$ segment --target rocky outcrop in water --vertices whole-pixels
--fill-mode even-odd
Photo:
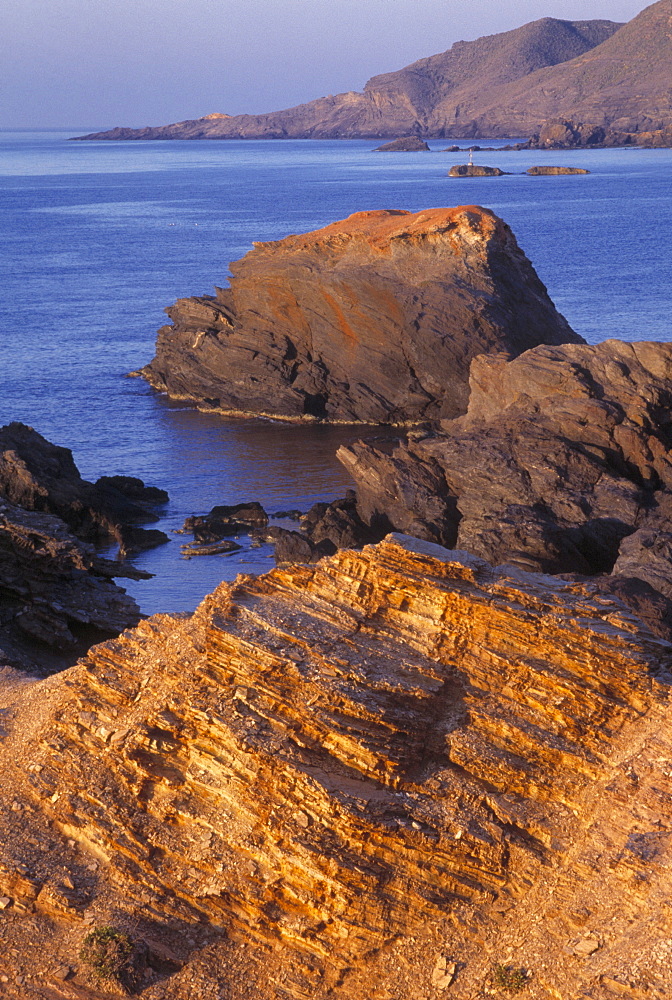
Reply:
[[[526,172],[532,176],[546,176],[569,175],[585,175],[591,172],[583,168],[543,165],[530,167]]]
[[[448,172],[448,176],[453,177],[495,177],[504,176],[506,172],[502,171],[500,168],[473,164],[462,164],[452,166]]]
[[[298,419],[307,417],[333,421],[410,422],[457,414],[466,410],[468,367],[475,354],[505,349],[515,355],[537,344],[580,341],[557,311],[508,227],[489,210],[472,206],[419,212],[387,211],[361,212],[317,231],[255,246],[243,259],[230,265],[232,276],[229,289],[218,289],[216,297],[183,298],[166,311],[174,323],[159,330],[156,358],[140,372],[159,390],[228,412],[262,414]]]
[[[658,147],[669,147],[672,143],[672,126],[651,130],[628,131],[610,128],[603,125],[590,124],[560,118],[547,121],[527,142],[502,147],[506,149],[523,150],[532,149],[554,149],[609,148],[625,146]]]
[[[5,672],[0,678],[4,731],[0,752],[5,794],[0,807],[0,888],[5,977],[22,1000],[86,997],[86,984],[107,995],[115,985],[90,979],[79,948],[93,927],[129,933],[145,962],[141,991],[146,1000],[228,997],[232,1000],[392,1000],[426,1000],[440,985],[458,1000],[488,994],[520,970],[530,996],[567,1000],[670,995],[672,976],[668,955],[672,816],[670,812],[672,741],[668,705],[670,645],[654,638],[620,602],[589,586],[485,564],[475,557],[395,535],[376,547],[221,585],[192,616],[157,616],[92,652],[64,676],[22,686]]]
[[[429,151],[430,148],[425,141],[416,136],[412,136],[404,138],[396,139],[389,143],[384,144],[376,148],[374,151],[393,152],[425,151]]]
[[[139,479],[125,476],[103,477],[95,484],[83,480],[75,464],[70,450],[50,443],[31,427],[15,422],[0,428],[0,496],[28,511],[51,513],[62,519],[80,539],[91,542],[100,542],[106,539],[117,541],[124,553],[150,548],[168,541],[167,535],[159,530],[141,528],[141,524],[158,520],[156,508],[168,502],[168,494],[154,487],[148,487]]]
[[[610,573],[616,566],[656,587],[666,547],[640,543],[637,558],[646,563],[655,550],[659,566],[655,572],[636,568],[630,536],[667,531],[672,503],[671,425],[672,345],[656,343],[608,341],[596,346],[574,345],[535,348],[516,359],[483,355],[472,362],[468,414],[443,424],[435,433],[412,435],[389,454],[361,442],[338,453],[357,483],[358,511],[366,523],[391,527],[470,551],[495,564],[507,563],[544,572],[598,574]]]

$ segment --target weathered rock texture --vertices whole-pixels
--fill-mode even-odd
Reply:
[[[102,477],[95,485],[82,479],[69,449],[52,444],[31,427],[15,422],[0,428],[0,496],[27,510],[54,514],[66,522],[78,537],[87,541],[116,540],[124,552],[153,547],[169,540],[164,533],[155,529],[147,530],[137,525],[158,520],[156,507],[168,501],[165,491],[145,486],[141,480],[124,476]]]
[[[411,213],[400,211],[361,212],[314,232],[261,244],[232,266],[231,288],[217,290],[217,296],[182,299],[166,311],[174,323],[159,330],[156,358],[141,372],[157,389],[227,411],[374,423],[411,422],[465,411],[469,362],[477,353],[504,349],[515,355],[537,344],[581,341],[556,310],[509,228],[490,211],[476,206]]]
[[[357,482],[358,510],[363,519],[471,551],[494,563],[509,562],[524,568],[549,572],[610,573],[617,559],[622,540],[636,531],[667,532],[672,505],[672,422],[672,344],[608,341],[597,346],[538,347],[511,361],[504,356],[481,356],[472,362],[469,409],[465,417],[444,422],[437,433],[412,436],[388,455],[361,442],[338,453]],[[641,578],[657,589],[665,549],[642,542],[637,551],[644,562],[655,552],[659,567],[654,574],[635,568],[633,557],[627,560],[627,575]],[[672,582],[672,564],[668,564],[667,575]],[[630,541],[623,551],[633,552]]]
[[[223,585],[191,616],[158,616],[98,648],[62,678],[15,691],[0,757],[12,807],[2,815],[0,890],[6,897],[4,969],[23,976],[22,998],[76,997],[83,971],[73,954],[91,922],[126,927],[156,955],[169,944],[183,968],[167,980],[155,961],[142,994],[146,999],[207,997],[309,1000],[426,1000],[455,964],[450,996],[465,1000],[483,993],[498,962],[527,970],[530,1000],[608,1000],[670,996],[669,907],[672,860],[672,734],[667,703],[671,646],[654,638],[621,603],[585,586],[505,568],[496,571],[475,557],[395,535],[374,548]],[[49,971],[64,964],[77,967],[71,983],[49,982]]]
[[[113,577],[127,576],[139,579],[150,575],[119,562],[114,562],[98,557],[91,546],[83,543],[73,535],[61,519],[52,515],[30,512],[0,499],[0,663],[10,664],[34,674],[48,673],[70,665],[94,643],[113,637],[141,619],[137,603],[112,581]]]
[[[546,17],[508,32],[455,44],[448,51],[420,60],[396,72],[381,74],[368,81],[363,93],[351,92],[327,97],[293,108],[264,115],[214,116],[163,126],[138,129],[120,128],[81,137],[87,139],[244,138],[332,138],[416,135],[423,137],[496,137],[527,136],[538,132],[541,123],[552,118],[568,118],[631,135],[626,141],[637,142],[639,133],[664,133],[671,142],[672,110],[669,88],[669,68],[672,63],[672,0],[658,0],[624,26],[610,21],[564,21]]]

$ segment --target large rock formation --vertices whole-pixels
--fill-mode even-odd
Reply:
[[[459,414],[466,409],[469,362],[477,354],[505,349],[515,355],[537,344],[581,341],[553,306],[543,286],[506,225],[486,208],[465,207],[418,212],[390,211],[361,212],[317,231],[255,246],[254,250],[231,266],[231,287],[217,290],[217,296],[182,299],[167,311],[174,324],[159,330],[156,358],[141,373],[158,389],[222,410],[296,418],[309,417],[339,421],[408,422]]]
[[[278,1000],[425,1000],[446,988],[458,1000],[506,992],[505,985],[525,985],[530,1000],[606,1000],[670,996],[669,911],[672,832],[668,691],[672,646],[654,638],[620,602],[583,585],[488,565],[473,556],[395,535],[373,548],[222,585],[192,616],[158,616],[101,647],[62,677],[27,687],[5,672],[0,690],[6,727],[0,750],[5,795],[0,813],[0,881],[5,987],[24,1000],[88,997],[81,941],[94,927],[131,934],[146,971],[137,988],[147,1000]],[[95,997],[106,995],[112,984],[98,981]]]
[[[668,532],[672,510],[672,422],[672,344],[608,341],[596,346],[538,347],[511,361],[505,356],[481,356],[472,363],[468,414],[443,424],[435,433],[413,435],[389,454],[361,442],[338,453],[357,482],[359,512],[366,523],[384,525],[468,550],[494,563],[506,562],[543,572],[609,573],[614,567],[622,540],[635,532]],[[663,550],[657,549],[658,568],[654,574],[636,568],[633,548],[628,540],[629,559],[616,572],[641,578],[659,590]],[[640,542],[636,551],[644,562],[654,553],[650,543]],[[672,582],[672,562],[666,570]]]
[[[669,67],[672,62],[672,0],[658,0],[624,26],[610,21],[564,21],[545,17],[514,30],[468,42],[457,42],[447,51],[416,62],[398,71],[371,78],[362,93],[350,92],[324,98],[285,110],[263,115],[214,116],[163,126],[137,129],[121,128],[80,137],[85,139],[248,138],[331,138],[415,135],[422,137],[495,137],[528,136],[538,132],[541,122],[553,118],[570,118],[629,135],[628,142],[637,142],[640,133],[658,133],[652,144],[665,142],[664,129],[672,128],[672,108],[669,91]]]

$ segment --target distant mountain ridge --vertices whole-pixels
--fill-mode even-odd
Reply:
[[[208,115],[202,118],[163,126],[136,129],[118,128],[77,138],[90,139],[307,138],[374,138],[415,134],[424,138],[531,136],[547,118],[564,117],[633,132],[672,126],[672,0],[658,0],[626,24],[603,20],[573,21],[544,18],[504,33],[458,42],[445,52],[421,59],[398,71],[374,76],[362,91],[324,97],[296,107],[261,115]]]

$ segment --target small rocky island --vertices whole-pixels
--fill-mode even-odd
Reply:
[[[373,151],[390,152],[407,152],[430,151],[430,148],[424,140],[417,136],[411,136],[409,137],[397,139],[378,147]]]
[[[470,163],[452,166],[448,172],[448,176],[456,178],[471,177],[497,177],[504,176],[506,172],[497,167],[493,167]]]

